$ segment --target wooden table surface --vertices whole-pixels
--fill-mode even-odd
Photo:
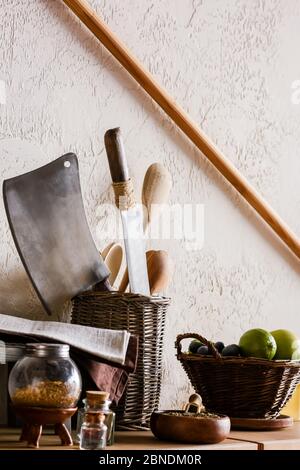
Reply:
[[[158,449],[165,450],[250,450],[256,450],[258,444],[234,439],[227,439],[219,444],[203,445],[193,445],[159,441],[153,436],[151,432],[145,431],[116,432],[115,444],[106,449],[110,450],[154,450]],[[27,448],[25,443],[18,442],[20,431],[15,429],[0,429],[0,450],[25,450],[23,449],[33,450]],[[64,447],[60,446],[58,437],[47,432],[47,434],[42,435],[40,442],[40,449],[45,450],[57,449],[62,450],[78,450],[78,444],[71,447]]]
[[[160,441],[153,436],[151,432],[135,431],[130,432],[120,432],[116,433],[116,441],[114,445],[108,448],[112,450],[144,450],[142,449],[153,450],[157,449],[164,450],[237,450],[256,450],[257,446],[255,444],[234,439],[227,439],[220,443],[216,444],[204,445],[184,444],[180,444],[172,442],[168,442]]]
[[[280,430],[268,431],[237,431],[232,430],[229,436],[239,439],[246,439],[248,441],[256,442],[261,450],[300,450],[300,421],[296,421],[292,427]]]
[[[300,450],[300,422],[296,422],[291,428],[273,431],[231,431],[229,438],[219,444],[205,445],[192,445],[167,442],[160,441],[154,438],[151,432],[144,431],[118,432],[116,434],[115,444],[107,449],[110,450],[153,450],[157,449],[166,450]],[[8,429],[4,428],[0,430],[0,450],[21,450],[28,449],[25,444],[18,441],[20,431],[17,429]],[[40,449],[78,450],[78,444],[71,447],[63,447],[59,445],[59,439],[47,430],[40,440]]]

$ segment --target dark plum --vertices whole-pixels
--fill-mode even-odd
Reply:
[[[239,346],[235,344],[232,344],[227,346],[223,349],[222,354],[224,356],[240,356],[241,354],[241,350]]]
[[[189,348],[188,349],[190,353],[197,353],[198,348],[203,345],[199,340],[195,339],[194,340],[193,339],[189,345]]]
[[[197,351],[197,354],[206,355],[210,354],[209,353],[208,347],[204,345],[203,345],[199,347]]]
[[[214,345],[218,351],[219,353],[223,353],[222,352],[225,347],[224,343],[219,341],[215,343],[214,344]]]

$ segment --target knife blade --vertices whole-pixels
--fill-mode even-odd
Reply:
[[[104,138],[105,146],[107,155],[116,198],[116,204],[120,211],[123,229],[126,258],[131,292],[149,296],[150,294],[143,230],[143,216],[141,206],[136,205],[132,199],[133,191],[130,185],[130,180],[125,151],[121,135],[120,127],[106,131]],[[131,188],[130,193],[123,189],[127,186]]]

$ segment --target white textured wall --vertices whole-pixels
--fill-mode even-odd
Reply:
[[[108,191],[110,179],[103,146],[103,134],[108,127],[119,126],[123,129],[131,171],[140,186],[146,167],[154,161],[162,161],[172,173],[174,184],[172,202],[205,203],[205,246],[200,252],[185,252],[182,242],[154,243],[154,247],[167,247],[176,261],[177,270],[169,293],[173,300],[167,327],[162,405],[171,405],[186,398],[188,382],[175,358],[174,339],[179,332],[197,331],[216,339],[234,343],[245,329],[257,326],[269,328],[286,327],[299,332],[300,266],[230,187],[183,137],[125,72],[79,23],[59,0],[0,0],[0,78],[6,82],[7,106],[0,105],[0,180],[32,169],[71,150],[79,156],[84,199],[89,223],[100,249],[104,245],[97,234],[97,227],[102,223],[97,212],[97,205],[112,200]],[[296,231],[300,234],[299,144],[300,105],[291,105],[291,83],[300,77],[299,46],[300,40],[300,4],[297,0],[93,0],[93,4],[111,27],[155,76],[173,95],[244,174]],[[3,312],[36,318],[43,315],[15,251],[1,203],[0,208],[0,308]]]

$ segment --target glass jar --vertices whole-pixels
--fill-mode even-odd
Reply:
[[[69,408],[75,406],[79,398],[81,391],[81,377],[78,368],[69,355],[69,345],[61,344],[33,343],[26,345],[25,353],[24,357],[17,361],[10,373],[8,385],[10,397],[14,405],[20,406],[54,408]]]
[[[110,410],[111,401],[109,399],[109,393],[101,391],[86,391],[86,399],[83,399],[84,407],[79,408],[77,418],[76,437],[78,443],[80,438],[80,431],[84,418],[84,414],[88,411],[97,411],[102,413],[105,417],[105,424],[107,427],[107,446],[113,445],[114,441],[115,421],[115,413]]]
[[[80,432],[80,449],[85,450],[94,450],[103,449],[106,447],[107,437],[107,427],[104,422],[106,417],[101,412],[95,411],[86,411],[83,417],[83,421]]]

